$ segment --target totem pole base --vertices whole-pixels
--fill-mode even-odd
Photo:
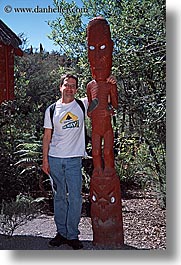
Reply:
[[[97,176],[93,175],[91,179],[90,187],[91,205],[91,214],[93,233],[93,245],[98,246],[107,246],[111,247],[116,248],[123,246],[124,242],[123,230],[122,211],[121,197],[120,186],[120,182],[118,177],[116,174],[108,176],[103,175]]]

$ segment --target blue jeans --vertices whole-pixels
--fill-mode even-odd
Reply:
[[[57,230],[61,235],[68,239],[78,239],[79,232],[78,227],[81,215],[82,203],[82,198],[81,194],[82,188],[82,174],[81,170],[82,164],[82,157],[64,158],[49,157],[50,174],[53,181],[54,201],[54,218]]]

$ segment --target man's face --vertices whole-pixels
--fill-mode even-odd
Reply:
[[[74,99],[74,96],[77,90],[76,84],[76,80],[73,78],[65,78],[63,83],[61,87],[60,85],[60,90],[64,98],[72,100]]]
[[[97,81],[106,80],[109,76],[111,71],[112,63],[112,59],[113,43],[111,39],[110,40],[110,35],[104,30],[105,25],[101,23],[94,25],[89,29],[88,34],[88,57],[90,64],[92,74],[93,78]]]

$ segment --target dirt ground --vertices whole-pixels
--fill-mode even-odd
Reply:
[[[124,237],[124,245],[118,249],[129,250],[166,250],[166,210],[161,209],[160,205],[157,199],[149,194],[141,194],[141,196],[137,196],[137,198],[123,199],[122,201],[122,205]],[[0,235],[0,249],[9,250],[30,250],[34,249],[38,250],[55,249],[53,248],[48,247],[48,241],[55,236],[56,232],[53,216],[53,214],[42,214],[36,218],[17,228],[11,238],[5,235]],[[108,250],[113,248],[107,247],[96,247],[92,245],[93,235],[91,221],[91,217],[83,212],[79,226],[80,234],[80,239],[84,246],[83,250],[99,250],[103,249]],[[59,250],[73,250],[67,245],[62,245],[56,249]]]

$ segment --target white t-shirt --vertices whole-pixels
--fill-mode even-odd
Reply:
[[[52,137],[49,148],[49,156],[62,158],[75,157],[82,157],[86,155],[85,146],[84,115],[83,111],[79,105],[75,100],[71,102],[66,104],[61,102],[61,99],[56,102],[56,105],[53,117],[53,122],[54,128]],[[45,114],[44,123],[44,128],[52,129],[52,125],[50,117],[50,105],[46,110]],[[87,98],[83,98],[80,100],[84,103],[85,109],[85,116],[87,109],[88,103]]]

